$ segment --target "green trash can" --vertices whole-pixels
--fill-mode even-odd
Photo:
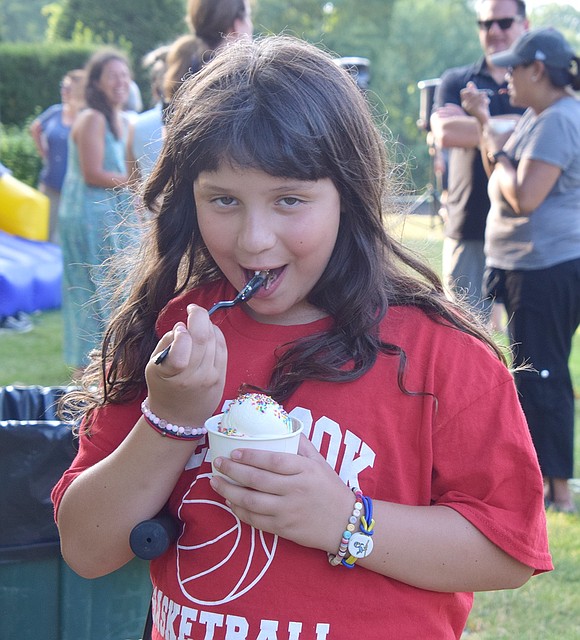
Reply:
[[[136,559],[112,574],[95,580],[84,580],[67,567],[60,553],[57,527],[54,523],[50,491],[74,457],[75,449],[70,425],[55,420],[55,405],[65,389],[61,387],[0,387],[0,640],[138,640],[141,636],[151,596],[148,562]]]

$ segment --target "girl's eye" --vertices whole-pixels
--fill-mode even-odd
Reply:
[[[288,196],[280,199],[279,202],[284,205],[289,206],[296,206],[296,205],[301,203],[302,202],[299,198],[295,197]]]
[[[225,206],[229,206],[234,205],[236,201],[235,198],[228,196],[221,196],[214,199],[213,202],[217,203],[218,205]]]

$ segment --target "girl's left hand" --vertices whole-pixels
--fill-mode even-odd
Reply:
[[[215,491],[225,498],[232,511],[244,522],[258,529],[278,535],[304,546],[335,553],[340,543],[341,534],[352,511],[354,500],[353,494],[306,437],[302,434],[297,455],[240,448],[234,451],[231,459],[222,457],[214,461],[219,471],[242,485],[235,485],[218,476],[212,477],[211,484]]]

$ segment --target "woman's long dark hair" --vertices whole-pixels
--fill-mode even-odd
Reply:
[[[220,45],[224,36],[233,28],[235,21],[245,19],[247,9],[245,0],[188,0],[186,21],[191,31],[207,43],[209,48],[214,49]]]
[[[201,68],[211,57],[216,49],[224,43],[224,36],[232,31],[236,20],[243,20],[246,15],[246,5],[244,0],[188,0],[186,21],[191,33],[180,37],[170,47],[166,62],[167,67],[163,84],[164,100],[168,107],[174,95],[184,79],[198,72]]]
[[[97,51],[89,60],[85,68],[86,72],[85,99],[87,106],[102,112],[115,138],[119,139],[123,133],[118,130],[118,126],[113,117],[113,110],[102,90],[97,86],[105,67],[111,60],[118,60],[126,64],[130,70],[130,66],[127,57],[122,53],[114,49],[107,48]]]
[[[420,308],[433,318],[480,338],[502,355],[467,313],[445,299],[440,281],[433,271],[386,232],[384,216],[389,170],[383,137],[374,123],[368,104],[350,76],[321,51],[297,39],[277,36],[253,42],[238,41],[219,53],[197,76],[187,81],[176,95],[175,107],[161,155],[144,191],[144,204],[155,213],[153,229],[140,250],[138,276],[131,292],[106,333],[100,364],[104,379],[104,397],[97,402],[122,402],[143,391],[144,369],[157,340],[154,329],[158,314],[173,297],[199,284],[222,277],[203,242],[198,228],[192,184],[201,172],[216,170],[222,162],[262,170],[273,176],[312,180],[330,178],[340,193],[341,215],[337,241],[326,269],[309,295],[309,302],[328,313],[334,320],[332,328],[286,346],[273,372],[268,391],[281,402],[305,380],[347,381],[361,376],[372,367],[380,351],[398,354],[403,372],[405,355],[398,346],[381,343],[378,328],[390,305],[406,305]]]

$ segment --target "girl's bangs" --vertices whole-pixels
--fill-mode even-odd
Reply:
[[[228,118],[226,122],[215,121],[210,132],[206,135],[201,145],[203,151],[199,171],[216,169],[223,162],[229,162],[233,165],[261,170],[273,176],[286,177],[309,181],[328,177],[331,172],[321,149],[320,136],[313,135],[297,122],[291,122],[272,117],[260,110],[255,110],[248,114],[244,113]]]

